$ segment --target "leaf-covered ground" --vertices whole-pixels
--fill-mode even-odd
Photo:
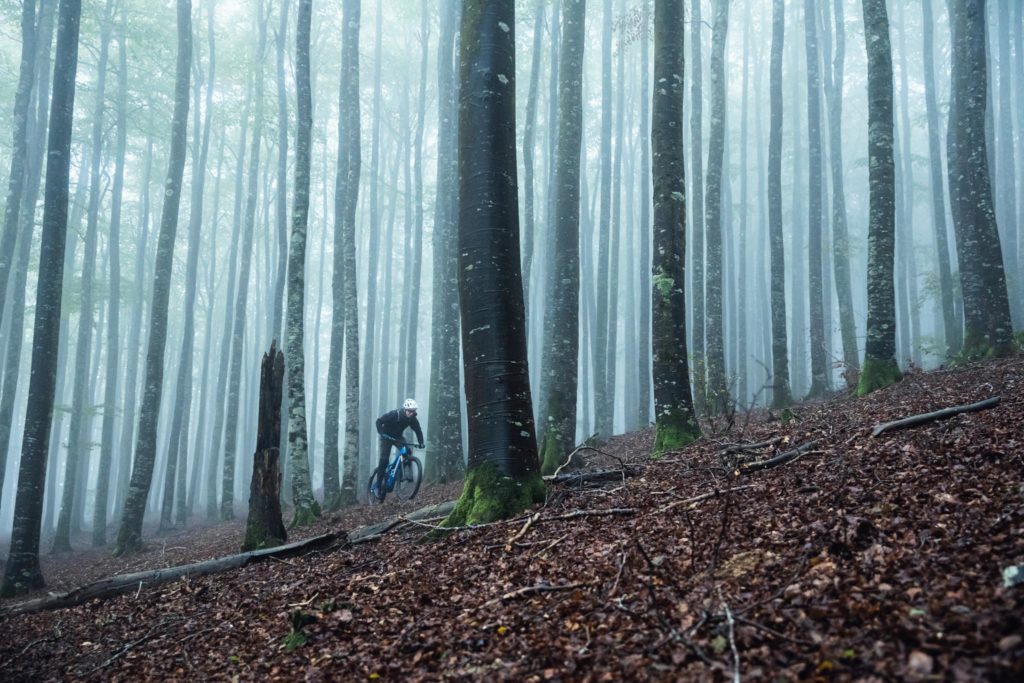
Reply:
[[[739,416],[734,430],[652,463],[650,430],[619,437],[582,458],[584,468],[627,469],[618,480],[593,486],[553,485],[547,504],[506,523],[455,532],[440,540],[424,542],[423,524],[400,525],[380,540],[179,582],[79,607],[0,620],[0,669],[7,680],[176,678],[315,679],[713,680],[742,679],[1024,680],[1024,585],[1003,588],[1002,569],[1024,561],[1024,361],[1021,357],[961,369],[909,375],[900,384],[861,400],[845,397],[798,407],[786,426],[769,414]],[[46,561],[49,581],[64,588],[118,571],[164,566],[237,551],[243,528],[237,523],[154,540],[151,551],[125,562],[92,552]],[[874,423],[1000,395],[999,407],[871,438]],[[328,518],[302,535],[356,527],[417,506],[362,508]],[[814,440],[818,445],[783,466],[744,473],[745,466]],[[417,504],[444,500],[458,488],[425,490]],[[725,452],[729,445],[775,441],[751,452]]]

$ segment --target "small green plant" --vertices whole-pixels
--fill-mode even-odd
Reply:
[[[315,622],[318,619],[313,615],[304,612],[299,609],[291,613],[291,631],[284,637],[282,645],[283,649],[287,652],[291,652],[306,643],[307,638],[303,630],[304,627]]]

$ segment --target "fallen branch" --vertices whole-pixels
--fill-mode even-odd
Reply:
[[[725,494],[743,490],[753,488],[753,485],[743,485],[719,491],[714,491],[689,498],[675,501],[659,509],[656,513],[660,514],[680,505],[689,504],[699,502]]]
[[[538,522],[544,522],[567,519],[572,519],[581,517],[594,516],[627,515],[632,515],[638,511],[634,508],[606,508],[608,509],[588,510],[581,510],[556,516],[543,518]]]
[[[481,607],[486,607],[499,602],[516,598],[536,593],[560,591],[573,589],[589,585],[585,583],[572,583],[559,585],[539,584],[525,587],[509,592],[485,602]]]
[[[785,438],[781,436],[777,436],[773,438],[759,443],[743,444],[733,444],[723,449],[718,453],[721,455],[727,455],[757,450],[778,444]]]
[[[0,609],[0,616],[4,617],[76,606],[92,600],[103,600],[136,590],[140,593],[143,586],[151,587],[171,582],[187,576],[194,577],[212,574],[243,567],[251,563],[265,559],[286,557],[301,554],[309,550],[327,547],[344,541],[345,535],[334,532],[277,547],[257,550],[189,564],[114,576],[64,592],[16,603]]]
[[[819,442],[815,440],[801,445],[789,451],[765,460],[744,464],[739,467],[738,471],[743,474],[760,470],[769,469],[792,461],[800,457],[817,446]]]
[[[955,406],[932,412],[910,416],[894,421],[875,425],[871,433],[872,437],[877,437],[885,432],[914,426],[948,418],[964,413],[980,411],[997,406],[1001,400],[999,396],[995,396],[976,403]]]
[[[539,512],[531,516],[518,533],[509,539],[506,545],[505,549],[507,552],[511,552],[513,545],[521,538],[525,535],[533,524],[535,522],[539,519],[540,513]]]
[[[615,481],[622,481],[627,477],[634,476],[638,473],[631,468],[627,467],[621,469],[606,469],[590,472],[586,472],[552,475],[543,477],[544,481],[550,484],[557,484],[578,485],[588,483],[599,483]]]

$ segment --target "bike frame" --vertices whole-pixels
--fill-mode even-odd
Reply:
[[[399,464],[404,462],[412,453],[412,445],[404,442],[395,442],[393,448],[397,451],[397,455],[393,453],[385,469],[384,488],[389,493],[393,491],[395,479],[398,469]]]

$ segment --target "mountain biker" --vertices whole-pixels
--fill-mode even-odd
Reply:
[[[418,404],[414,399],[409,398],[404,401],[402,408],[385,413],[376,419],[376,428],[380,436],[379,443],[379,454],[376,484],[378,500],[383,501],[386,493],[385,478],[385,473],[390,457],[392,447],[404,440],[403,434],[407,428],[411,428],[417,437],[417,448],[424,448],[424,439],[421,427],[417,417]]]

